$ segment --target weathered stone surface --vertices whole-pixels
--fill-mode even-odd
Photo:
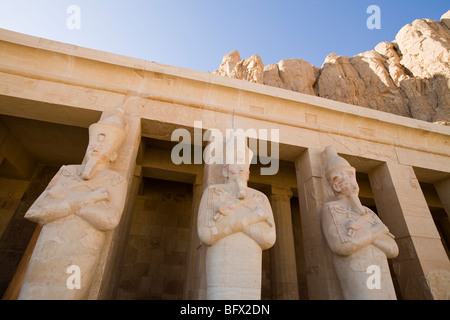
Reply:
[[[230,53],[224,56],[222,60],[222,64],[220,66],[218,70],[214,71],[214,74],[230,77],[235,67],[239,61],[241,61],[240,55],[238,51],[236,50],[235,50]]]
[[[262,251],[270,248],[275,244],[276,232],[273,214],[268,198],[262,192],[248,187],[249,171],[250,163],[253,153],[246,145],[237,145],[238,135],[233,134],[226,143],[226,152],[227,164],[223,165],[223,173],[227,180],[226,184],[212,184],[205,189],[199,205],[197,227],[199,238],[206,247],[206,299],[211,300],[221,299],[228,300],[240,300],[244,299],[253,300],[261,300],[262,258]]]
[[[359,187],[356,180],[355,169],[343,158],[337,155],[332,146],[326,146],[324,153],[326,157],[325,174],[330,187],[335,195],[335,199],[326,203],[323,207],[322,214],[322,222],[323,232],[330,248],[333,253],[333,264],[345,299],[350,300],[360,299],[365,300],[387,300],[396,299],[395,291],[389,270],[387,258],[394,258],[399,254],[399,249],[395,241],[395,237],[372,210],[362,205],[358,197]],[[379,283],[376,291],[368,279],[367,273],[371,273],[374,266],[380,274]]]
[[[113,230],[119,223],[126,199],[127,182],[121,174],[107,167],[116,160],[127,133],[124,109],[117,108],[114,114],[89,126],[90,139],[83,164],[62,166],[45,190],[36,200],[25,215],[26,219],[39,223],[42,228],[28,266],[18,300],[52,299],[71,300],[86,299],[93,281],[101,252],[106,242],[106,231]],[[79,280],[74,282],[75,290],[67,280],[67,274],[74,271],[72,267],[81,272]]]
[[[405,95],[412,117],[422,120],[434,122],[441,121],[447,121],[450,117],[450,101],[449,78],[442,75],[436,75],[431,78],[422,78],[416,77],[402,81],[400,87]]]
[[[387,67],[390,76],[396,86],[399,86],[400,82],[405,79],[409,78],[404,67],[400,63],[400,58],[398,54],[396,49],[397,45],[395,42],[391,43],[386,41],[380,43],[375,47],[375,51],[382,55],[386,59],[384,62]]]
[[[332,54],[327,57],[321,71],[317,84],[318,92],[319,96],[339,101],[405,116],[409,116],[408,108],[398,88],[391,77],[385,63],[386,59],[381,54],[374,50],[362,53],[351,58]]]
[[[219,69],[213,72],[217,74],[224,76],[229,76],[227,77],[238,79],[250,81],[250,82],[263,83],[263,74],[264,66],[261,59],[258,55],[253,55],[245,60],[241,60],[239,52],[235,50],[223,57],[222,63]]]
[[[219,69],[213,73],[235,78],[247,80],[298,92],[323,97],[329,99],[432,122],[450,120],[450,21],[450,10],[441,17],[441,22],[425,19],[419,19],[401,28],[393,42],[380,42],[374,49],[351,57],[339,56],[333,53],[327,56],[320,69],[300,59],[285,59],[276,64],[270,64],[264,67],[260,58],[255,55],[243,61],[236,50],[225,56]],[[260,69],[264,68],[263,74]]]
[[[274,86],[285,89],[308,94],[315,95],[316,93],[314,87],[320,69],[301,59],[285,59],[276,64],[267,65],[264,69],[264,84]]]
[[[431,77],[440,74],[450,78],[450,69],[449,65],[450,59],[450,31],[442,23],[428,19],[418,19],[400,29],[396,36],[396,41],[402,54],[400,63],[411,71],[415,77]]]
[[[357,105],[361,104],[357,97],[356,91],[363,92],[364,88],[364,85],[357,72],[350,62],[350,57],[340,56],[333,53],[326,57],[317,84],[319,96],[330,99]]]
[[[396,42],[401,53],[400,63],[411,72],[413,78],[401,81],[400,87],[405,94],[405,97],[411,112],[412,117],[429,121],[444,121],[449,119],[450,113],[450,92],[449,88],[450,68],[450,30],[442,23],[426,19],[420,19],[403,27],[398,33],[396,37]]]

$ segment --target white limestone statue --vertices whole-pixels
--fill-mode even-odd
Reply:
[[[62,166],[43,193],[38,198],[26,214],[26,218],[36,222],[43,226],[28,266],[19,299],[86,299],[104,242],[106,231],[114,229],[118,225],[124,207],[128,183],[122,175],[108,168],[109,164],[117,158],[118,152],[125,138],[126,130],[123,110],[117,107],[114,114],[89,127],[89,143],[83,164]]]
[[[362,205],[358,197],[359,187],[357,183],[355,170],[346,160],[339,156],[332,147],[328,146],[325,150],[326,160],[326,177],[337,199],[324,205],[322,215],[322,225],[325,236],[333,255],[333,263],[345,300],[392,300],[396,297],[388,265],[387,258],[395,258],[398,254],[398,247],[393,236],[388,229],[373,211]]]
[[[227,180],[225,184],[215,184],[206,188],[202,196],[198,216],[198,232],[200,240],[207,245],[206,256],[206,299],[211,300],[221,299],[226,300],[236,299],[259,300],[261,296],[262,250],[268,249],[273,246],[276,237],[274,220],[272,210],[267,197],[262,193],[247,186],[249,175],[249,169],[252,153],[245,145],[237,145],[235,135],[227,142],[226,151],[227,156],[236,151],[236,157],[223,166],[223,173]]]

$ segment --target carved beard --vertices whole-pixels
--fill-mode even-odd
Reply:
[[[82,178],[86,180],[90,180],[95,172],[95,168],[99,162],[101,160],[97,157],[90,157],[84,168],[82,175]]]
[[[361,214],[365,213],[365,211],[362,205],[358,196],[358,194],[352,194],[348,196],[348,199],[350,203],[352,210],[359,214]]]
[[[246,195],[246,185],[245,181],[242,180],[244,179],[239,179],[237,180],[238,188],[238,198],[240,199],[244,199]]]

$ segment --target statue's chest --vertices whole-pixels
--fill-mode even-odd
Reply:
[[[58,181],[55,181],[55,183],[59,184],[66,188],[70,190],[81,192],[87,192],[94,191],[101,187],[105,187],[107,188],[111,186],[116,178],[119,179],[118,175],[115,173],[106,174],[100,177],[87,180],[81,179],[81,168],[72,168],[62,167],[60,175]]]

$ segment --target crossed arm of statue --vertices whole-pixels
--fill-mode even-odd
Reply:
[[[206,245],[211,245],[223,238],[234,233],[242,232],[254,240],[264,249],[273,245],[275,238],[274,224],[272,211],[267,199],[261,202],[257,197],[253,197],[232,203],[226,201],[221,204],[215,211],[207,206],[209,189],[202,198],[199,209],[199,218],[198,225],[200,238]]]
[[[114,187],[102,185],[85,187],[84,191],[77,190],[77,185],[70,185],[70,188],[65,186],[59,179],[60,175],[57,175],[44,192],[38,198],[26,214],[26,218],[42,225],[74,214],[84,219],[94,227],[99,230],[109,230],[114,228],[118,224],[120,215],[119,202],[120,204],[127,184],[123,182]]]
[[[272,224],[269,220],[270,216],[267,211],[263,210],[260,204],[256,203],[254,198],[250,198],[233,204],[224,203],[218,208],[216,213],[213,218],[217,223],[221,218],[229,216],[233,218],[229,219],[229,220],[237,224],[242,223],[243,225],[247,225],[263,221],[267,222],[271,226]],[[242,226],[237,228],[238,229],[242,229]]]
[[[398,247],[395,241],[395,237],[390,233],[385,225],[383,223],[383,227],[387,230],[381,233],[376,237],[375,238],[372,243],[382,251],[385,253],[387,258],[394,258],[398,255],[399,251]]]
[[[338,222],[334,219],[329,207],[325,205],[323,217],[323,227],[326,238],[333,252],[339,255],[346,256],[355,252],[361,248],[371,244],[377,247],[385,253],[388,258],[395,257],[398,253],[398,249],[393,236],[383,222],[377,219],[371,224],[364,224],[358,219],[350,221],[344,226],[340,226]],[[362,219],[368,219],[372,218],[374,214],[369,213]]]
[[[364,245],[364,239],[367,238],[368,243],[372,244],[377,247],[386,254],[387,257],[389,258],[397,256],[398,252],[397,246],[394,241],[395,237],[391,234],[385,224],[378,219],[374,223],[369,226],[364,228],[361,224],[360,220],[367,219],[371,218],[372,214],[370,213],[365,215],[361,218],[351,221],[347,226],[348,234],[355,235],[355,239],[353,242],[358,245],[359,244]]]
[[[105,187],[101,187],[92,191],[87,192],[71,190],[57,183],[55,186],[45,191],[33,205],[27,213],[27,218],[31,219],[39,223],[42,222],[47,222],[64,217],[77,212],[83,207],[93,204],[100,201],[109,201],[109,195]]]

